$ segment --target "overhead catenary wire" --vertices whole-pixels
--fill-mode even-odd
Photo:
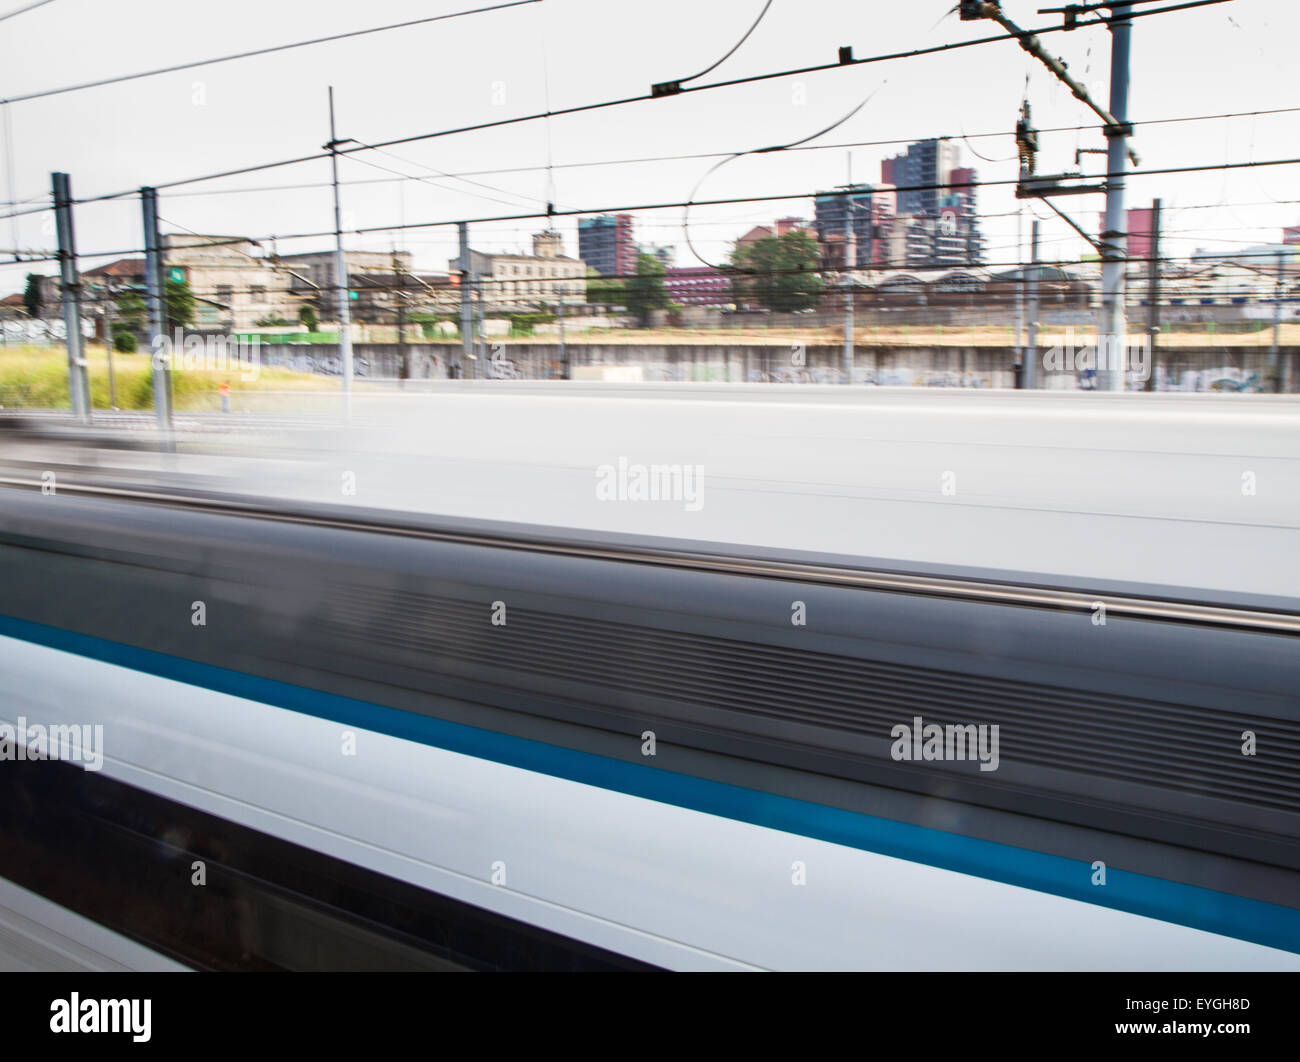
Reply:
[[[755,20],[741,37],[726,53],[705,69],[696,74],[677,79],[677,84],[681,85],[707,75],[720,66],[740,49],[757,28],[763,20],[771,6],[773,0],[766,0],[763,6]]]
[[[0,14],[0,21],[4,21],[14,17],[47,5],[48,4],[54,2],[54,0],[35,0],[35,2],[30,3],[16,9]]]
[[[779,152],[805,145],[845,123],[860,111],[876,94],[883,86],[883,82],[847,113],[829,125],[811,134],[788,143],[734,153],[718,162],[701,177],[692,190],[691,195],[684,208],[682,228],[689,250],[702,264],[712,267],[713,264],[704,259],[696,249],[690,236],[689,225],[689,215],[690,207],[699,189],[707,178],[732,161],[750,154],[762,154]]]
[[[385,149],[375,148],[377,153],[391,158],[406,165],[429,170],[440,179],[452,180],[524,201],[538,203],[553,202],[553,196],[543,199],[523,193],[518,193],[465,176],[448,173],[411,159],[405,158]],[[429,183],[432,178],[416,175],[409,175],[389,170],[404,178]],[[358,155],[352,155],[350,161],[373,165],[373,162]],[[483,198],[492,198],[473,191],[467,192],[461,190],[462,194],[479,195]]]
[[[183,63],[13,96],[0,99],[0,104],[17,103],[121,83],[258,56],[384,32],[537,3],[542,0],[505,0],[492,5],[335,34]]]
[[[478,225],[543,218],[553,215],[573,217],[606,213],[681,209],[689,205],[694,207],[789,201],[812,198],[808,191],[802,192],[725,197],[707,200],[630,204],[489,216],[357,227],[343,230],[349,235],[386,234],[394,232],[454,226],[462,223]],[[1124,176],[1130,178],[1193,172],[1210,172],[1223,169],[1241,169],[1300,164],[1300,157],[1232,163],[1213,163],[1126,171]],[[320,239],[336,235],[332,230],[275,235],[277,240]],[[896,186],[897,191],[939,190],[950,186],[941,182]],[[142,249],[134,248],[126,251],[102,252],[79,252],[79,258],[93,258],[141,253]],[[980,181],[977,187],[1016,185],[1019,180]],[[1080,181],[1103,181],[1115,175],[1103,174],[1080,175]],[[826,196],[845,196],[853,194],[846,190],[830,190],[819,194]],[[32,262],[57,258],[23,258]],[[245,237],[230,242],[245,242]]]
[[[557,216],[574,216],[693,207],[787,201],[813,198],[807,190],[798,192],[725,197],[705,200],[688,200],[603,206],[552,211]],[[359,235],[451,226],[463,223],[477,225],[548,217],[546,211],[515,214],[356,227],[346,230],[349,235]],[[1122,176],[1129,178],[1173,174],[1300,164],[1300,157],[1234,163],[1220,163],[1128,170]],[[948,183],[928,183],[896,186],[896,191],[922,191],[949,188]],[[334,235],[333,230],[279,235],[280,239],[321,238]],[[1011,186],[1019,183],[1018,179],[980,181],[976,187]],[[1079,181],[1104,181],[1120,174],[1080,174]],[[846,196],[854,194],[846,190],[829,190],[818,194],[825,196]]]
[[[397,176],[405,181],[413,181],[426,184],[443,191],[456,191],[510,207],[518,207],[518,200],[529,202],[541,202],[532,197],[506,192],[502,194],[514,196],[515,202],[483,193],[449,188],[444,184],[440,184],[436,178],[403,173],[390,167],[359,156],[352,156],[350,161],[371,167]]]
[[[460,180],[473,177],[530,173],[553,169],[557,170],[684,161],[703,161],[725,157],[736,152],[720,151],[578,161],[574,162],[464,170],[444,175]],[[330,182],[322,181],[172,192],[169,198],[306,190],[332,187]],[[1300,113],[1300,106],[1254,111],[1172,117],[1133,122],[1138,126],[1228,119],[1273,114]],[[837,151],[857,148],[906,145],[915,142],[918,136],[804,145],[787,148],[790,152],[811,151]],[[933,136],[918,138],[943,141],[1012,137],[1011,129],[992,132]],[[1095,124],[1039,128],[1039,135],[1095,129]],[[344,185],[387,183],[389,179],[373,178],[339,182]],[[105,201],[108,197],[74,200],[76,204]],[[38,213],[50,210],[53,206],[44,206],[27,213]],[[419,179],[411,177],[395,177],[392,181]],[[412,165],[423,165],[411,160],[403,160]],[[1288,199],[1269,202],[1292,203]],[[1201,207],[1181,207],[1177,209],[1197,209]],[[519,198],[531,198],[519,192]],[[1236,205],[1267,205],[1262,203]],[[1,221],[8,215],[0,215]]]
[[[553,170],[682,161],[700,161],[725,157],[736,152],[724,151],[592,160],[554,164]],[[1300,113],[1299,106],[1202,115],[1187,115],[1134,121],[1135,127]],[[332,187],[330,182],[304,182],[226,189],[195,190],[181,193],[173,192],[172,196],[202,196],[304,190]],[[919,138],[909,137],[822,144],[810,144],[788,147],[788,151],[831,151],[871,147],[905,145]],[[457,179],[532,172],[548,169],[546,165],[469,170],[446,174]],[[1011,130],[953,135],[941,135],[920,138],[944,141],[996,138],[1015,135]],[[132,191],[74,199],[75,206],[137,196],[139,188]],[[54,209],[51,202],[33,208],[0,216],[0,220],[49,212]],[[1037,129],[1039,135],[1094,129],[1095,125],[1072,125]],[[168,189],[210,179],[203,177],[153,186],[157,188]],[[385,179],[343,181],[347,185],[382,183]],[[1221,204],[1203,204],[1178,209],[1199,209],[1216,207]],[[312,161],[329,157],[323,154],[293,161]],[[379,145],[365,144],[366,149],[384,151]],[[49,199],[48,192],[31,199]],[[1270,200],[1284,205],[1295,201]],[[403,176],[392,180],[417,179]]]
[[[757,74],[698,85],[684,85],[676,95],[710,91],[855,66],[906,59],[988,44],[1017,40],[1017,34],[1002,33],[995,35],[901,51]],[[338,147],[338,154],[342,155],[474,132],[501,128],[549,118],[587,113],[636,103],[660,100],[652,91],[641,94],[532,113],[380,141],[364,146]],[[158,191],[194,183],[327,159],[331,152],[318,153],[153,184]],[[79,199],[78,204],[134,196],[138,188]],[[1064,26],[1050,26],[1026,32],[1041,34],[1065,31]],[[1095,19],[1079,25],[1103,25],[1109,19]],[[1155,12],[1136,12],[1124,18],[1129,19]],[[1197,4],[1226,2],[1226,0],[1197,0]]]

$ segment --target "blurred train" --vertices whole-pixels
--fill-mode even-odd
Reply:
[[[212,968],[1112,968],[1300,968],[1300,721],[1296,616],[1265,601],[1181,601],[1120,587],[1056,589],[945,573],[848,568],[825,558],[720,555],[690,547],[445,520],[437,523],[318,506],[270,512],[251,500],[5,490],[0,511],[0,648],[7,724],[103,726],[103,770],[59,762],[5,762],[1,874],[176,960]],[[896,726],[998,725],[997,763],[899,758]],[[1097,600],[1109,602],[1106,650],[1080,655],[1079,626],[1092,624]]]

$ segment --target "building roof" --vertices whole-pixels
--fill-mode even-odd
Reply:
[[[124,258],[83,272],[83,276],[125,277],[134,278],[143,276],[145,267],[144,259],[139,258]]]
[[[742,245],[775,235],[775,231],[772,227],[764,225],[759,225],[754,227],[738,239],[735,243]]]
[[[1078,275],[1056,266],[1041,264],[996,273],[991,276],[991,280],[1001,282],[1015,282],[1025,279],[1035,279],[1040,282],[1050,282],[1063,283],[1076,282],[1082,278]]]
[[[427,275],[380,273],[370,274],[358,273],[349,276],[349,287],[387,290],[404,290],[416,293],[429,287],[447,287],[451,282],[447,275]]]

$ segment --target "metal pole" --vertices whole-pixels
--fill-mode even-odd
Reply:
[[[1017,232],[1016,259],[1019,264],[1015,295],[1015,347],[1016,359],[1021,367],[1021,386],[1023,386],[1024,356],[1023,340],[1025,277],[1025,271],[1023,255],[1023,218],[1024,210],[1023,206],[1017,209]]]
[[[558,307],[559,338],[562,379],[570,380],[570,368],[567,351],[565,332],[565,308],[564,295],[562,290]]]
[[[331,155],[332,178],[336,243],[335,256],[335,280],[336,286],[339,341],[343,364],[343,395],[344,417],[351,417],[351,398],[353,371],[353,355],[350,328],[349,281],[343,246],[337,149],[340,142],[336,138],[333,87],[329,86],[330,141],[326,146]]]
[[[476,276],[475,281],[476,293],[476,319],[475,323],[476,333],[476,350],[478,354],[474,362],[474,379],[490,377],[487,363],[487,348],[485,318],[486,311],[485,302],[485,292],[482,280]]]
[[[472,270],[472,253],[469,246],[467,224],[462,222],[458,224],[460,285],[460,327],[462,343],[462,362],[460,374],[463,378],[467,374],[473,359],[473,310],[471,301],[473,281]]]
[[[75,237],[71,206],[70,178],[66,173],[53,173],[52,178],[55,207],[63,316],[65,325],[70,404],[73,415],[86,423],[90,420],[90,394],[81,334],[80,287],[76,258]]]
[[[398,357],[399,389],[404,389],[411,375],[411,367],[408,363],[405,336],[405,303],[406,275],[400,270],[397,253],[394,246],[392,254],[393,275],[395,283],[396,311],[396,321]]]
[[[1098,340],[1098,364],[1097,385],[1099,390],[1120,391],[1124,390],[1125,286],[1125,174],[1128,160],[1127,145],[1131,131],[1128,125],[1128,104],[1131,22],[1128,17],[1132,4],[1115,3],[1107,5],[1111,15],[1110,28],[1112,43],[1109,110],[1118,124],[1104,129],[1108,141],[1105,221],[1102,235],[1102,289],[1103,301]]]
[[[1277,257],[1277,275],[1275,291],[1272,338],[1268,361],[1268,385],[1273,393],[1281,393],[1281,380],[1279,376],[1279,354],[1282,301],[1284,289],[1284,258],[1280,253]]]
[[[1150,346],[1150,357],[1149,374],[1143,389],[1149,392],[1156,390],[1158,340],[1160,331],[1160,240],[1162,200],[1156,197],[1152,204],[1151,247],[1149,269],[1148,310],[1148,330]]]
[[[114,360],[113,360],[114,348],[112,326],[112,310],[113,306],[111,281],[106,276],[103,289],[105,302],[103,316],[110,395],[110,408],[117,410]]]
[[[843,384],[852,385],[854,361],[854,327],[853,280],[851,271],[856,264],[856,243],[854,239],[851,154],[848,157],[848,183],[845,201],[845,240],[844,261],[845,269],[844,278],[845,288],[843,350]]]
[[[1039,230],[1039,221],[1033,221],[1031,229],[1031,260],[1028,287],[1029,308],[1028,313],[1028,342],[1023,354],[1022,369],[1022,387],[1026,389],[1036,389],[1038,385],[1038,340],[1037,331],[1039,311],[1038,290]]]
[[[161,251],[157,217],[157,194],[154,188],[142,188],[141,195],[146,256],[145,267],[146,297],[149,322],[149,348],[151,353],[152,375],[155,411],[160,431],[168,434],[172,426],[169,383],[170,357],[164,353],[167,341],[164,291],[161,262]]]

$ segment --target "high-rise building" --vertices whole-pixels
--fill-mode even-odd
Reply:
[[[632,218],[630,214],[623,213],[615,215],[609,214],[580,219],[578,225],[579,247],[579,258],[603,276],[630,276],[636,273],[637,249],[632,230]]]
[[[897,187],[896,197],[899,237],[890,243],[893,250],[886,257],[890,265],[908,267],[927,265],[974,265],[984,261],[984,247],[976,204],[977,175],[973,168],[961,166],[958,146],[946,140],[929,139],[913,143],[901,154],[882,161],[882,180]]]
[[[1126,231],[1127,235],[1126,254],[1129,259],[1146,260],[1152,256],[1153,246],[1154,210],[1148,207],[1126,209]],[[1104,214],[1098,214],[1098,232],[1101,233],[1105,227]]]
[[[675,248],[671,245],[641,244],[638,249],[638,254],[652,257],[659,261],[666,269],[675,266]]]
[[[853,185],[837,193],[820,191],[815,198],[815,233],[822,250],[822,265],[827,268],[843,268],[845,264],[845,246],[851,229],[854,248],[852,265],[859,268],[881,265],[885,262],[889,226],[894,212],[894,191],[890,186]]]
[[[882,180],[899,188],[897,203],[897,213],[921,216],[936,216],[939,208],[939,200],[953,181],[953,171],[958,168],[959,152],[958,146],[946,140],[928,139],[911,144],[904,153],[882,162]]]

